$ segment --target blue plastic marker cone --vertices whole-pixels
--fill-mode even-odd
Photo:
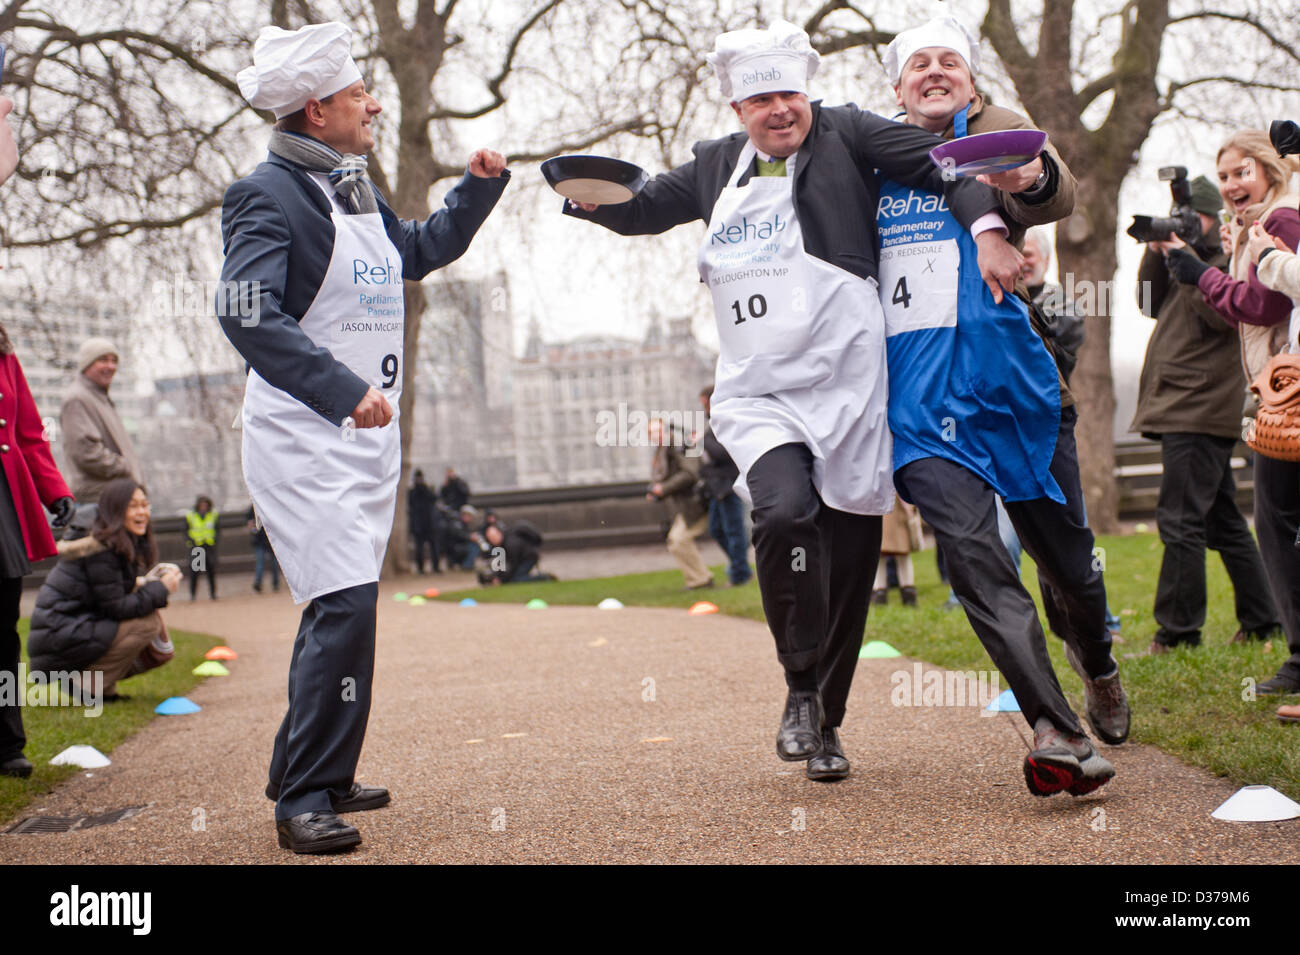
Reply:
[[[1015,696],[1011,689],[1006,689],[999,696],[986,707],[986,710],[996,712],[1021,712],[1021,709]]]
[[[185,697],[172,697],[163,701],[155,708],[155,712],[162,715],[181,715],[194,713],[200,711],[201,707]]]
[[[463,599],[459,602],[459,606],[466,607],[475,607],[478,605],[476,600],[472,598],[468,597]]]
[[[860,651],[859,656],[860,659],[881,658],[892,658],[902,656],[900,652],[884,641],[873,640],[864,645]]]

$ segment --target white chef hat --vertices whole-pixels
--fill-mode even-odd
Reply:
[[[270,26],[262,28],[254,45],[252,66],[240,71],[236,77],[241,94],[255,109],[270,109],[277,120],[301,109],[309,99],[323,99],[353,84],[363,77],[350,55],[351,29],[339,22],[307,25],[293,32]]]
[[[721,93],[728,101],[738,102],[755,95],[784,91],[808,93],[808,78],[815,74],[820,60],[819,54],[812,48],[807,33],[787,20],[777,20],[767,30],[748,28],[719,34],[715,42],[715,50],[705,56],[718,77]]]
[[[888,47],[884,56],[884,64],[891,83],[895,87],[899,85],[902,70],[916,50],[937,47],[954,50],[964,59],[973,78],[978,72],[980,63],[979,43],[961,22],[950,16],[943,16],[934,19],[920,26],[898,33]]]

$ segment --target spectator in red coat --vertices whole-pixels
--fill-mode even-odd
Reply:
[[[0,454],[5,480],[0,483],[0,677],[21,693],[26,689],[17,685],[20,643],[16,629],[21,595],[21,577],[30,570],[29,560],[39,560],[55,554],[55,542],[44,517],[43,503],[56,515],[55,526],[64,527],[73,514],[73,499],[52,458],[40,416],[8,336],[0,326]],[[0,704],[0,775],[27,777],[33,766],[22,754],[26,741],[16,697],[12,705]],[[7,180],[17,167],[18,151],[7,118],[14,105],[11,98],[0,96],[0,184]]]
[[[56,554],[55,542],[45,517],[45,506],[55,515],[55,526],[62,527],[73,517],[73,498],[51,455],[42,420],[8,336],[0,326],[0,456],[5,480],[0,482],[0,676],[20,693],[26,689],[18,683],[20,643],[16,628],[22,591],[22,577],[30,571],[30,563]],[[26,738],[16,697],[13,703],[0,704],[0,775],[28,777],[33,766],[23,755]]]

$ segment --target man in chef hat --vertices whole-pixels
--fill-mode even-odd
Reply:
[[[916,504],[947,556],[950,580],[979,638],[1010,685],[1036,738],[1023,766],[1027,786],[1034,795],[1085,794],[1108,782],[1115,770],[1086,737],[1053,672],[1037,610],[1000,538],[996,506],[1000,497],[1023,545],[1036,562],[1050,626],[1065,641],[1068,659],[1085,684],[1085,710],[1097,736],[1109,744],[1123,743],[1129,733],[1129,706],[1111,650],[1103,576],[1084,511],[1074,434],[1075,403],[1051,355],[1051,337],[1024,289],[1000,302],[979,294],[958,294],[976,283],[967,256],[941,254],[935,241],[909,239],[914,222],[905,210],[896,217],[901,237],[882,250],[882,288],[887,319],[895,482],[903,498]],[[973,86],[979,67],[979,44],[958,20],[944,16],[898,34],[885,52],[884,63],[906,123],[948,138],[1034,128],[1023,116],[985,103]],[[1073,212],[1075,180],[1050,143],[1038,155],[1018,167],[978,177],[996,189],[1015,244],[1020,245],[1027,227],[1061,219]],[[902,210],[921,207],[926,193],[886,180],[883,200]],[[912,279],[913,294],[904,309],[887,292]],[[959,235],[948,243],[957,253],[964,242]],[[994,146],[994,153],[1014,151],[1003,141]],[[922,216],[927,222],[947,215],[940,211]]]
[[[301,854],[337,851],[359,845],[361,835],[338,815],[388,804],[388,791],[354,781],[370,706],[379,574],[393,517],[400,462],[398,415],[404,357],[403,280],[417,280],[461,256],[509,180],[502,155],[479,149],[442,208],[423,222],[399,220],[366,176],[372,122],[381,110],[350,55],[351,30],[338,22],[287,30],[263,28],[253,49],[253,65],[237,74],[240,91],[251,105],[276,117],[267,161],[227,190],[222,209],[223,287],[254,290],[238,311],[255,319],[219,313],[224,331],[250,367],[242,416],[244,470],[247,486],[296,602],[307,602],[294,648],[289,681],[289,708],[275,740],[266,795],[275,800],[279,844]]]
[[[805,761],[809,778],[838,781],[850,773],[837,736],[863,635],[881,537],[881,516],[893,506],[883,320],[876,284],[877,171],[943,193],[958,219],[976,234],[983,277],[998,294],[1013,287],[1020,258],[1008,244],[993,191],[970,179],[946,182],[927,156],[937,137],[848,106],[828,107],[808,100],[808,83],[819,63],[806,32],[779,20],[770,27],[723,33],[708,58],[744,130],[694,146],[695,160],[653,179],[630,202],[612,206],[576,205],[565,210],[624,234],[653,234],[696,219],[709,223],[699,250],[700,274],[712,294],[721,347],[711,411],[715,434],[740,469],[737,491],[752,500],[759,587],[789,691],[775,747],[782,760]]]

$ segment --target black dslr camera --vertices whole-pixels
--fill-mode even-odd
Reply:
[[[1173,202],[1169,217],[1155,217],[1143,215],[1135,215],[1131,226],[1126,230],[1127,234],[1142,243],[1167,240],[1175,234],[1188,244],[1194,243],[1201,238],[1203,231],[1197,213],[1190,205],[1191,191],[1185,166],[1160,167],[1157,174],[1160,181],[1169,181]]]
[[[1270,141],[1281,157],[1291,154],[1300,153],[1300,129],[1294,121],[1275,120],[1271,123],[1269,131]]]

